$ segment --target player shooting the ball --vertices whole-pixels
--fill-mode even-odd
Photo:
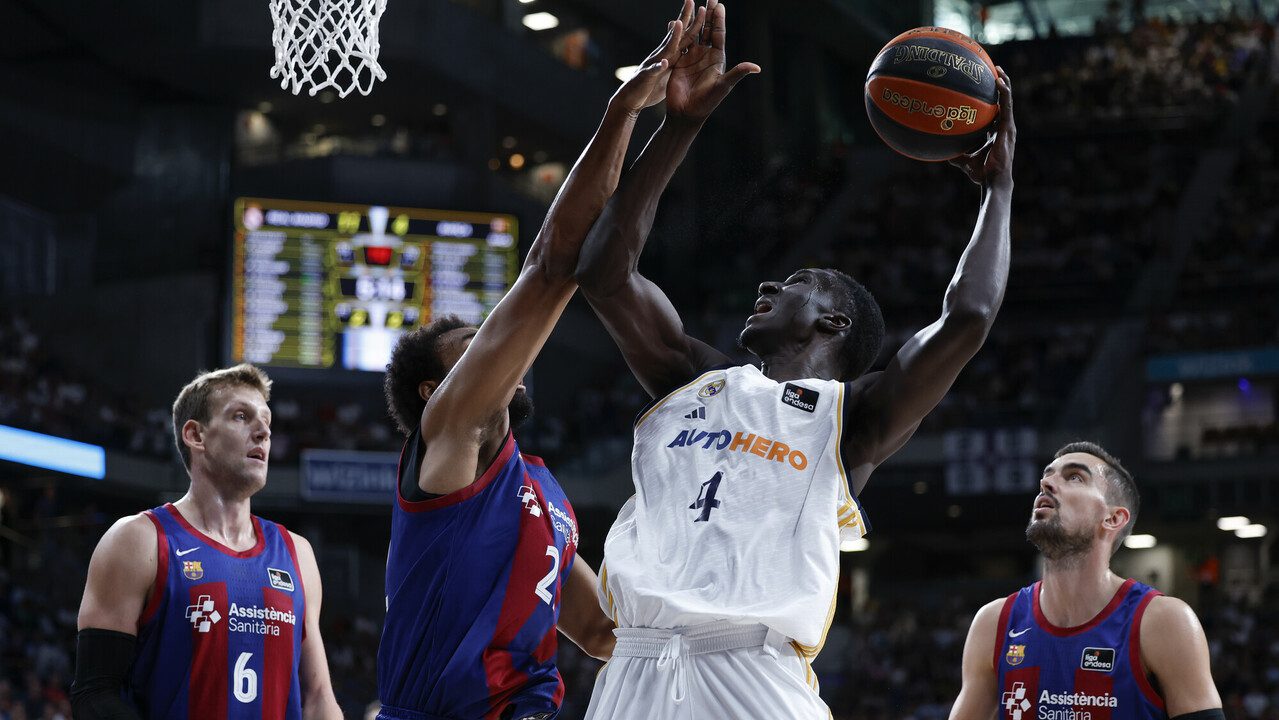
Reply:
[[[820,650],[833,615],[841,535],[864,535],[867,525],[857,498],[874,469],[905,444],[982,345],[1003,300],[1009,267],[1012,164],[1016,138],[1010,78],[999,71],[1000,117],[994,137],[981,151],[952,161],[981,189],[981,207],[975,230],[946,292],[940,316],[901,347],[883,371],[866,374],[879,351],[885,329],[878,305],[866,289],[838,269],[800,269],[781,282],[765,282],[739,340],[762,364],[734,366],[726,354],[686,334],[681,318],[661,289],[636,270],[662,193],[726,84],[748,63],[724,72],[725,8],[709,0],[704,40],[682,56],[668,83],[666,119],[606,206],[583,246],[576,278],[653,403],[636,422],[633,473],[637,494],[624,505],[608,536],[601,573],[603,606],[618,626],[612,659],[598,675],[587,718],[665,720],[680,717],[829,718],[808,661]]]

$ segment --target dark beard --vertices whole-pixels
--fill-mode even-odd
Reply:
[[[1040,522],[1031,521],[1026,528],[1026,539],[1042,553],[1045,559],[1054,561],[1085,554],[1091,548],[1093,540],[1092,533],[1085,531],[1072,534],[1063,527],[1057,514],[1049,520]]]
[[[534,408],[532,400],[524,390],[517,390],[513,396],[508,406],[508,411],[510,427],[511,431],[516,430],[531,418]]]

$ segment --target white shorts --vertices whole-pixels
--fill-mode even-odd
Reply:
[[[586,720],[829,720],[831,713],[818,694],[816,678],[807,662],[783,636],[763,626],[716,622],[679,629],[619,628],[614,631],[618,639],[612,658],[597,675]]]

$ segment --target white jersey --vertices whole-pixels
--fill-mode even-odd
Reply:
[[[827,380],[772,381],[750,365],[709,371],[655,403],[636,422],[632,463],[636,493],[622,508],[607,537],[601,577],[603,607],[620,627],[680,628],[716,621],[763,624],[790,639],[797,652],[811,658],[821,648],[834,611],[841,537],[859,538],[868,530],[859,504],[850,494],[839,451],[844,409],[844,383]]]

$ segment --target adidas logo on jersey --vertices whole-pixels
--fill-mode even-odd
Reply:
[[[683,415],[683,419],[705,419],[705,407],[700,407],[687,414]]]

